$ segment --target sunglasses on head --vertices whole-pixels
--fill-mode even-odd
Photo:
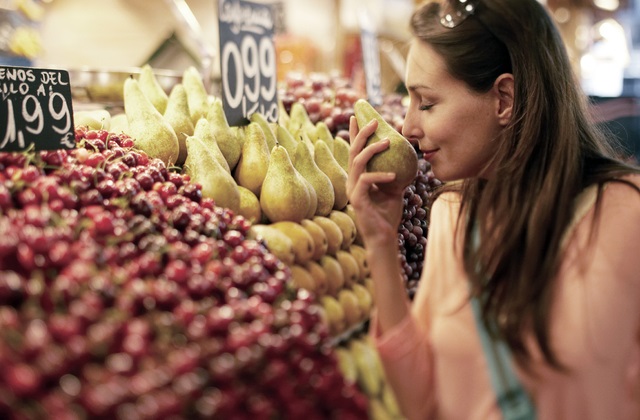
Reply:
[[[454,28],[466,20],[469,16],[473,14],[480,0],[445,0],[441,3],[442,9],[440,16],[440,23],[447,28]]]

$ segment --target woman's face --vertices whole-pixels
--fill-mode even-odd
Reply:
[[[443,60],[427,43],[415,40],[410,48],[407,62],[406,83],[409,92],[410,102],[405,119],[402,132],[405,137],[418,143],[425,159],[430,162],[435,176],[442,181],[448,181],[480,176],[487,177],[487,173],[481,174],[482,169],[495,153],[498,136],[501,130],[498,115],[500,103],[492,89],[486,93],[473,92],[465,83],[452,77],[447,71]]]

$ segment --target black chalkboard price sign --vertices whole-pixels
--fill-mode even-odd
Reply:
[[[71,91],[69,81],[69,75],[67,71],[22,67],[0,66],[0,151],[20,151],[32,148],[40,150],[75,149]]]
[[[223,102],[226,117],[230,125],[240,125],[245,123],[250,115],[257,112],[262,114],[270,121],[274,122],[278,119],[276,57],[273,39],[275,23],[273,8],[267,4],[259,4],[241,0],[219,0],[219,22],[220,56]]]

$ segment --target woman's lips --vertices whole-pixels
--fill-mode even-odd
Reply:
[[[430,160],[435,154],[439,149],[434,149],[430,150],[427,150],[422,152],[423,156],[422,156],[424,160],[430,161]]]

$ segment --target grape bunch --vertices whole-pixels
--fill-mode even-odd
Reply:
[[[23,153],[0,153],[0,387],[0,418],[112,419],[191,418],[364,418],[367,408],[366,397],[340,373],[320,307],[308,293],[289,288],[290,270],[259,242],[246,238],[249,222],[201,195],[201,186],[135,149],[132,138],[100,130],[76,129],[77,149]]]
[[[356,89],[348,79],[340,76],[321,73],[305,74],[289,73],[279,87],[279,96],[286,111],[290,112],[292,104],[296,102],[303,104],[312,123],[324,122],[334,136],[339,136],[349,141],[348,129],[350,117],[354,115],[353,105],[359,98],[363,97],[363,93]]]
[[[409,297],[413,299],[422,272],[428,235],[428,229],[429,211],[433,194],[436,188],[440,186],[441,182],[435,178],[428,161],[419,156],[417,177],[404,191],[404,203],[402,219],[398,232],[398,242],[400,253],[400,260],[403,271],[405,286]]]

